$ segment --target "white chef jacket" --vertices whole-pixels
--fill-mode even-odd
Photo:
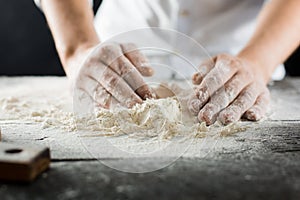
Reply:
[[[95,28],[101,40],[104,41],[118,34],[136,29],[150,27],[156,27],[175,30],[185,34],[194,39],[204,47],[211,56],[221,53],[227,53],[235,55],[243,48],[250,38],[254,31],[256,23],[256,18],[266,0],[103,0],[102,4],[95,18]],[[283,66],[280,66],[273,75],[273,79],[282,79],[285,74]],[[34,0],[39,5],[39,0]]]

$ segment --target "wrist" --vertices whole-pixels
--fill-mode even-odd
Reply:
[[[249,50],[246,48],[239,53],[238,53],[237,57],[241,59],[245,62],[246,66],[249,66],[253,72],[255,76],[260,77],[261,77],[263,81],[267,84],[270,80],[272,76],[273,71],[273,67],[271,62],[267,62],[269,61],[261,54],[260,53],[256,54],[256,51]]]
[[[87,42],[76,45],[66,46],[68,47],[58,48],[58,50],[59,56],[62,63],[64,69],[68,77],[72,75],[82,64],[85,60],[88,55],[94,48],[96,46],[99,44],[99,41],[95,41],[93,42]]]

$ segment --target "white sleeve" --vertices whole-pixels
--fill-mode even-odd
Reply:
[[[34,0],[35,5],[41,9],[41,0]]]
[[[41,2],[43,0],[34,0],[35,5],[39,8],[40,8],[41,12],[42,11]],[[91,6],[92,8],[93,6],[93,0],[88,0]]]

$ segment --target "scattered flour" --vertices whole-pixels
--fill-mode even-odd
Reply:
[[[188,115],[184,106],[188,95],[179,88],[172,88],[173,93],[166,96],[171,96],[175,92],[178,99],[173,97],[155,100],[147,100],[143,105],[138,105],[132,109],[116,108],[112,111],[102,110],[97,110],[92,118],[86,120],[78,118],[73,114],[72,95],[69,94],[67,79],[63,77],[20,77],[12,78],[0,77],[0,125],[2,129],[3,138],[12,141],[19,137],[19,131],[24,132],[22,139],[27,138],[32,140],[32,134],[40,131],[42,136],[49,137],[44,141],[23,141],[34,143],[42,142],[48,144],[53,150],[54,158],[60,158],[61,154],[56,152],[68,152],[81,159],[85,148],[96,158],[107,160],[116,160],[107,158],[117,158],[134,157],[138,155],[152,157],[176,157],[181,156],[191,158],[204,158],[208,156],[216,157],[224,153],[235,153],[247,151],[255,152],[260,148],[264,148],[264,144],[261,140],[262,135],[268,135],[269,128],[278,125],[286,127],[286,123],[280,124],[278,120],[292,119],[299,119],[299,96],[292,93],[300,94],[296,82],[293,91],[281,88],[272,91],[272,99],[273,109],[268,121],[256,123],[248,122],[239,122],[225,127],[217,123],[212,126],[208,127],[195,121],[195,117]],[[85,137],[77,138],[78,134],[74,134],[79,129],[87,129],[81,133]],[[246,125],[248,130],[240,134],[235,134],[244,130]],[[154,155],[150,152],[161,152]],[[118,148],[119,152],[111,148]],[[277,120],[275,122],[269,120]]]
[[[196,117],[191,115],[187,110],[186,104],[190,91],[183,90],[174,84],[168,86],[176,93],[176,97],[168,97],[160,99],[148,99],[143,104],[137,105],[130,109],[117,106],[111,110],[99,109],[95,111],[95,115],[83,118],[74,115],[72,108],[72,99],[69,94],[67,88],[62,88],[60,83],[56,83],[58,87],[53,86],[53,92],[43,89],[43,85],[36,86],[35,92],[28,96],[29,91],[24,90],[24,88],[17,88],[13,94],[20,94],[8,97],[0,96],[0,120],[14,120],[40,123],[43,129],[57,128],[69,131],[84,130],[90,131],[87,136],[114,136],[127,135],[131,137],[143,137],[150,138],[169,139],[175,136],[184,136],[200,138],[206,137],[211,135],[216,136],[229,136],[237,132],[245,130],[236,124],[225,127],[217,123],[212,126],[208,127],[203,123],[198,123]],[[45,85],[45,89],[50,87]],[[62,91],[57,91],[59,87]]]

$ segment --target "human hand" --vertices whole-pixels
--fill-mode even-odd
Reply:
[[[109,43],[92,48],[89,52],[86,60],[80,69],[76,76],[75,85],[76,88],[81,90],[86,94],[95,102],[96,106],[108,109],[114,105],[119,104],[129,108],[138,103],[140,103],[147,98],[153,98],[154,96],[149,87],[144,81],[142,76],[149,76],[153,75],[153,71],[151,67],[146,66],[147,60],[143,54],[137,50],[137,47],[133,44],[125,44]]]
[[[207,126],[213,124],[216,120],[220,120],[224,125],[237,121],[243,116],[249,120],[256,121],[262,118],[266,112],[269,103],[270,97],[269,91],[264,80],[262,72],[255,63],[252,62],[241,57],[236,57],[226,54],[222,54],[217,56],[210,61],[205,62],[201,65],[198,73],[194,74],[192,79],[194,84],[196,85],[195,93],[188,103],[189,109],[191,112],[198,116],[199,122],[206,122]]]

